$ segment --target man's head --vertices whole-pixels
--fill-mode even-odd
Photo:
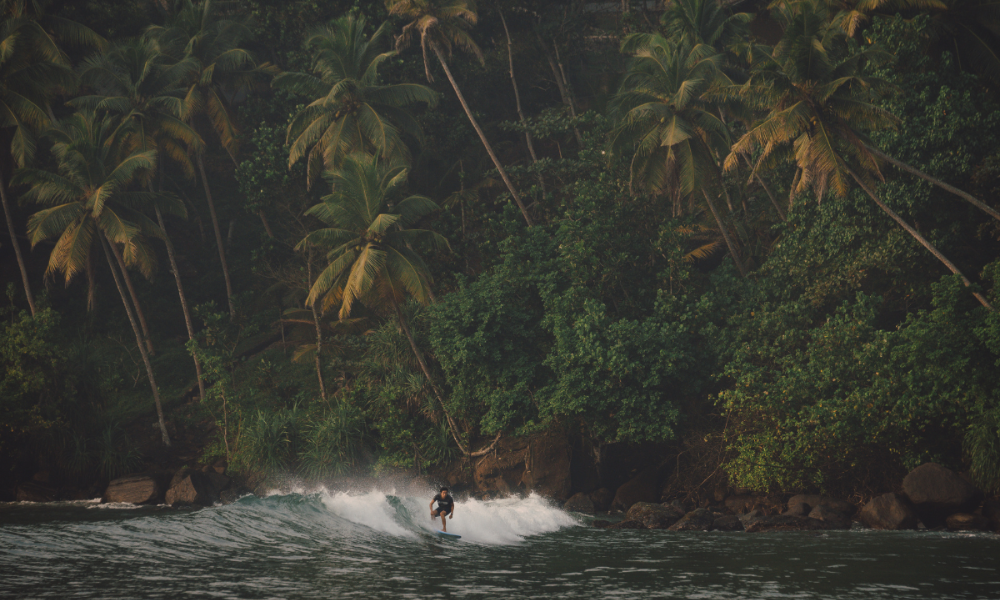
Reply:
[[[444,487],[443,486],[440,490],[440,496],[441,498],[445,498],[448,494],[448,488]]]

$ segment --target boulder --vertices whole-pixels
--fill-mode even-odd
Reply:
[[[109,503],[127,503],[136,504],[157,503],[162,497],[162,487],[154,476],[147,474],[133,474],[113,480],[109,483],[102,497],[102,502]]]
[[[724,515],[715,519],[712,526],[712,530],[725,531],[744,531],[744,526],[738,515]]]
[[[1000,529],[1000,500],[987,500],[983,503],[982,510],[982,515],[992,521],[996,529]]]
[[[809,531],[835,529],[830,523],[807,517],[787,515],[773,515],[771,516],[762,516],[753,520],[747,525],[745,529],[747,533],[775,532],[794,531]]]
[[[566,435],[561,429],[555,428],[530,439],[524,461],[525,469],[520,482],[526,491],[533,491],[543,496],[563,501],[570,497],[572,489],[571,464],[572,448]]]
[[[54,487],[41,482],[32,482],[24,483],[17,486],[15,497],[17,502],[50,502],[57,499],[58,490]]]
[[[731,496],[725,499],[724,502],[726,509],[735,514],[740,515],[750,512],[758,502],[758,498],[753,496],[745,495],[738,496]]]
[[[193,505],[210,506],[220,499],[220,494],[229,485],[229,478],[214,471],[204,472],[194,471],[185,467],[178,471],[172,479],[166,495],[166,503],[174,506],[187,505]]]
[[[593,527],[605,529],[609,527],[612,523],[606,520],[596,520],[592,522]]]
[[[638,502],[655,503],[660,497],[660,470],[657,466],[642,471],[636,476],[618,488],[611,506],[623,510],[627,510],[634,504]]]
[[[891,530],[914,529],[918,522],[917,514],[906,500],[897,494],[889,493],[874,498],[863,507],[859,516],[861,521],[870,528]]]
[[[646,527],[643,523],[639,521],[629,520],[624,520],[606,527],[606,529],[620,530],[625,529],[646,529]]]
[[[904,479],[902,484],[903,492],[913,505],[919,518],[928,527],[936,527],[942,525],[947,516],[959,512],[965,512],[974,508],[980,496],[978,490],[970,483],[953,471],[936,463],[926,463],[911,471]]]
[[[639,502],[632,505],[626,513],[624,519],[642,522],[647,529],[667,529],[679,520],[685,514],[672,506],[661,504]]]
[[[711,529],[717,516],[705,508],[698,508],[686,514],[678,521],[668,528],[671,531],[707,531]]]
[[[850,519],[848,517],[825,504],[820,504],[811,510],[807,516],[812,519],[823,521],[838,529],[849,529],[851,525]]]
[[[952,530],[961,531],[990,531],[994,529],[993,523],[988,517],[965,513],[958,513],[948,516],[945,522],[947,527]]]
[[[811,505],[804,503],[798,503],[796,504],[791,504],[788,508],[782,515],[789,516],[796,516],[801,517],[808,516],[812,509]]]
[[[805,504],[809,506],[810,510],[819,506],[825,506],[845,516],[852,516],[856,510],[855,505],[847,501],[821,495],[807,494],[799,494],[789,499],[787,504],[790,511],[794,505]]]
[[[599,488],[599,489],[590,493],[589,495],[593,503],[595,511],[608,511],[614,499],[614,493],[610,490],[606,488]]]
[[[592,514],[595,512],[594,502],[588,494],[580,492],[572,496],[563,506],[564,510],[581,513]]]

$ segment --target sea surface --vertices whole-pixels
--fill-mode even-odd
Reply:
[[[230,505],[194,510],[100,504],[96,501],[52,504],[0,504],[0,597],[7,598],[476,598],[734,598],[911,599],[1000,599],[1000,535],[963,533],[850,531],[765,534],[598,530],[584,516],[567,513],[536,496],[488,501],[460,500],[447,530],[464,536],[456,541],[437,537],[427,508],[433,493],[405,495],[381,492],[328,492],[322,489],[246,497]]]

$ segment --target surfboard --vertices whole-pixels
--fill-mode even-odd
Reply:
[[[450,539],[459,539],[462,537],[459,535],[439,530],[435,530],[436,534],[442,537]]]

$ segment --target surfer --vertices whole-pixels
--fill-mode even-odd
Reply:
[[[445,517],[453,518],[454,508],[454,502],[447,487],[442,487],[439,494],[434,496],[430,504],[432,520],[440,516],[442,524],[442,531],[447,532]],[[437,502],[437,509],[434,508],[434,502]]]

